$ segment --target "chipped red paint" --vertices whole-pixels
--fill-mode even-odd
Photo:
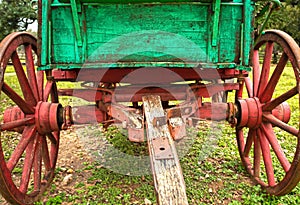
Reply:
[[[13,204],[33,204],[46,189],[53,179],[58,152],[59,138],[59,130],[57,126],[57,109],[59,105],[57,102],[57,95],[55,82],[47,81],[44,88],[44,72],[35,70],[33,55],[37,53],[37,46],[36,39],[30,34],[23,32],[17,32],[9,35],[1,42],[0,47],[1,94],[5,94],[11,101],[14,105],[6,109],[3,114],[3,122],[0,126],[1,132],[6,131],[15,131],[19,133],[20,138],[16,145],[15,150],[9,155],[7,155],[6,148],[2,146],[2,142],[0,140],[0,191],[7,201]],[[17,90],[13,90],[15,86],[7,83],[4,75],[10,58],[16,73],[16,78],[19,82],[21,89],[21,95]],[[20,182],[16,182],[13,176],[16,165],[21,168],[22,174],[20,178]],[[18,52],[20,47],[24,47],[25,51],[25,67],[21,63]],[[32,191],[28,188],[31,183],[33,183]],[[47,101],[51,96],[51,102]],[[1,137],[5,136],[3,132]]]
[[[293,39],[287,34],[281,31],[275,30],[269,30],[262,35],[254,48],[252,62],[253,67],[252,80],[249,78],[244,78],[249,98],[241,99],[241,95],[237,96],[238,102],[237,106],[239,109],[237,118],[238,122],[236,132],[239,151],[243,164],[255,183],[260,184],[270,195],[283,195],[289,193],[298,183],[300,179],[300,156],[299,127],[289,123],[292,113],[290,107],[287,102],[291,98],[299,100],[299,90],[300,58],[299,47]],[[289,139],[297,142],[293,160],[287,158],[282,146],[285,144],[279,140],[281,134],[277,133],[278,129],[285,134],[287,144]],[[283,73],[289,66],[293,67],[294,76],[292,76],[295,82],[296,86],[292,86],[286,89],[282,88],[278,88],[282,79]],[[279,61],[274,69],[272,69],[272,52],[275,44],[283,50]],[[273,164],[274,160],[278,160],[281,166],[275,168]],[[264,55],[262,66],[259,62],[260,53]],[[278,172],[284,174],[279,176]],[[299,109],[299,102],[296,108]],[[263,173],[267,178],[262,177]]]
[[[36,106],[35,117],[35,125],[37,129],[37,131],[41,134],[52,133],[50,132],[59,131],[60,129],[58,119],[58,112],[60,107],[61,109],[61,105],[57,103],[42,102],[38,102]]]

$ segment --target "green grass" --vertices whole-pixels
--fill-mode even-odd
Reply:
[[[284,204],[300,204],[300,188],[299,186],[286,196],[280,197],[276,197],[270,196],[263,191],[260,186],[256,186],[250,181],[241,164],[235,140],[234,129],[230,128],[227,123],[217,123],[217,129],[213,127],[213,132],[206,126],[199,131],[192,146],[186,156],[181,159],[181,164],[185,180],[187,195],[189,200],[189,204]],[[153,183],[151,175],[141,176],[128,176],[115,173],[104,167],[98,162],[91,164],[86,164],[84,170],[76,170],[79,172],[90,171],[92,175],[87,182],[78,181],[74,188],[78,192],[74,195],[69,195],[63,192],[53,198],[47,198],[51,201],[63,196],[63,200],[75,204],[144,204],[145,198],[150,200],[154,205],[156,201]],[[132,145],[121,132],[117,132],[117,129],[112,128],[106,133],[101,134],[107,137],[117,146],[121,146],[123,151],[129,154],[133,154],[132,150],[140,151],[144,149],[144,146]],[[207,137],[215,137],[211,144],[215,149],[207,154],[206,158],[202,156],[205,149]],[[193,129],[190,133],[194,133]]]

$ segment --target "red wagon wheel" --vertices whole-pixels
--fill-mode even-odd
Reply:
[[[34,62],[37,58],[37,43],[36,38],[27,33],[21,32],[8,35],[0,44],[0,67],[1,108],[0,119],[2,122],[0,126],[1,135],[0,140],[0,191],[7,201],[13,204],[32,204],[42,194],[53,179],[58,152],[59,140],[59,130],[54,124],[50,126],[47,122],[50,119],[56,121],[57,111],[59,106],[56,86],[54,82],[44,80],[44,72],[40,71],[36,72]],[[48,128],[52,126],[56,128]]]
[[[245,79],[245,82],[248,93],[248,99],[239,99],[238,102],[240,109],[239,125],[236,130],[238,146],[243,165],[256,183],[261,185],[270,195],[283,195],[288,193],[296,186],[300,179],[300,153],[299,130],[299,89],[300,67],[300,49],[293,39],[284,32],[276,30],[269,30],[264,33],[255,46],[253,53],[253,68],[252,77]],[[275,54],[279,54],[278,63],[274,65],[274,61]],[[259,61],[262,56],[262,62]]]

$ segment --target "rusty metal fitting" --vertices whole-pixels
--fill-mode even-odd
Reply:
[[[227,120],[231,126],[231,127],[235,127],[237,123],[237,117],[236,119],[237,109],[234,103],[227,103],[228,105],[228,109],[227,113],[228,111],[227,115],[227,117],[228,115]]]
[[[63,120],[61,127],[62,130],[65,130],[71,127],[74,123],[73,121],[72,110],[71,106],[67,106],[63,108],[62,118]]]
[[[167,124],[167,120],[166,116],[163,116],[159,117],[155,117],[153,118],[153,122],[152,123],[154,127],[159,127]]]

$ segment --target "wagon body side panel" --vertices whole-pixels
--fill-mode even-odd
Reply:
[[[100,1],[89,2],[73,1],[62,3],[54,0],[51,4],[43,3],[43,8],[48,5],[49,9],[42,8],[42,22],[40,34],[42,38],[41,45],[41,70],[56,68],[67,69],[80,68],[86,62],[97,64],[96,68],[107,67],[138,67],[150,65],[154,67],[160,66],[167,67],[192,67],[196,64],[202,64],[206,67],[221,68],[248,66],[250,50],[252,46],[252,17],[253,6],[251,1],[221,2],[217,0],[213,2],[154,2],[115,3]]]

